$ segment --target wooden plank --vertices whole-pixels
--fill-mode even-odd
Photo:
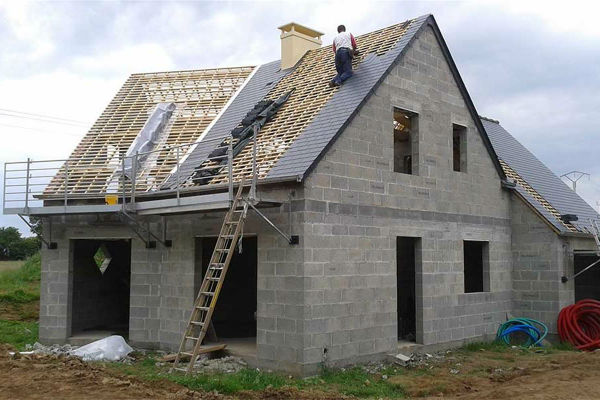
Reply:
[[[217,351],[223,350],[228,346],[225,344],[217,344],[215,345],[205,345],[200,347],[198,354],[204,354]],[[157,360],[164,362],[173,362],[178,354],[174,353],[173,354],[169,354],[162,357]],[[182,360],[188,360],[189,356],[181,354],[183,355],[179,358]]]

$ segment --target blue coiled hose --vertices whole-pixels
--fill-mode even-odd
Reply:
[[[534,319],[524,318],[512,318],[501,325],[497,332],[497,340],[503,342],[508,345],[511,345],[511,335],[519,332],[523,333],[527,336],[527,340],[523,343],[519,343],[520,346],[529,347],[542,346],[542,342],[545,338],[547,336],[548,330],[547,326],[543,323]]]

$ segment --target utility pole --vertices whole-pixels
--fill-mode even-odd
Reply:
[[[572,184],[572,189],[575,193],[576,192],[577,186],[577,182],[584,177],[587,176],[587,177],[589,181],[590,174],[584,172],[578,171],[572,171],[565,174],[561,175],[561,178],[565,178],[569,180]]]

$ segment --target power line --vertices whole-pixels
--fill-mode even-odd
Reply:
[[[56,132],[39,129],[14,125],[0,123],[0,126],[4,126],[5,127],[23,129],[33,131],[37,133],[57,134],[68,135],[66,136],[80,137],[80,138],[84,135],[73,134],[66,132]]]
[[[81,123],[77,123],[65,122],[49,120],[35,117],[31,117],[18,115],[9,114],[1,112],[0,111],[0,116],[5,116],[18,118],[23,119],[38,121],[49,123],[57,124],[61,125],[74,126],[82,127],[87,125],[88,124]]]
[[[19,114],[27,115],[40,118],[59,120],[67,122],[77,123],[84,124],[88,124],[84,121],[76,120],[72,119],[57,117],[42,114],[32,113],[15,110],[6,109],[0,108],[0,111]]]

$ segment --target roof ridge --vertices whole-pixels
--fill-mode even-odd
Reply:
[[[259,65],[243,65],[241,66],[218,67],[199,69],[189,69],[177,70],[161,71],[143,72],[131,73],[129,77],[145,76],[150,75],[171,74],[197,73],[206,72],[227,71],[243,69],[252,69],[257,67]]]
[[[390,25],[386,27],[381,28],[361,34],[356,36],[356,40],[364,36],[378,33],[383,32],[390,29],[399,27],[399,26],[419,20],[419,19],[428,17],[432,15],[433,14],[426,14],[421,16],[413,18],[410,18],[401,22]]]
[[[493,119],[485,116],[479,115],[479,118],[486,121],[494,123],[500,125],[499,120]]]
[[[579,231],[575,226],[562,220],[560,212],[553,206],[538,192],[513,169],[503,160],[499,159],[500,163],[505,171],[507,177],[515,179],[516,183],[520,185],[524,190],[553,216],[569,230],[575,232]]]

